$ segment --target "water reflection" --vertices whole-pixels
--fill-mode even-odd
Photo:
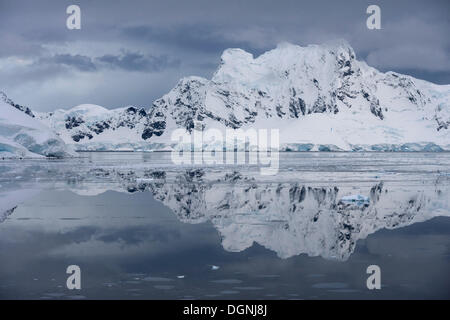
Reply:
[[[341,260],[346,260],[353,253],[357,241],[382,228],[393,229],[424,221],[436,216],[450,216],[448,204],[449,187],[438,178],[432,186],[405,186],[380,182],[367,186],[344,185],[316,186],[297,183],[264,183],[235,171],[211,178],[206,170],[196,169],[174,174],[171,178],[165,171],[147,171],[142,177],[130,172],[126,173],[115,172],[124,190],[131,193],[150,191],[154,197],[172,210],[179,220],[188,223],[198,223],[210,221],[220,233],[224,250],[235,252],[242,251],[256,243],[276,252],[281,259],[304,253],[308,255]],[[342,197],[353,194],[365,194],[368,200],[364,203],[343,201]]]
[[[359,170],[368,175],[363,179],[347,179],[358,173],[340,172],[335,166],[324,175],[323,169],[327,164],[308,170],[291,170],[287,167],[276,177],[264,180],[252,171],[233,168],[187,168],[183,169],[165,168],[149,169],[149,165],[127,165],[123,163],[108,165],[90,162],[76,169],[68,165],[54,165],[44,164],[14,168],[15,179],[4,179],[13,191],[3,192],[0,223],[13,213],[19,202],[35,194],[37,187],[55,190],[69,190],[80,195],[97,195],[110,190],[129,193],[150,192],[154,198],[170,209],[181,222],[194,224],[210,221],[220,234],[222,247],[229,252],[241,252],[256,243],[273,251],[282,259],[302,254],[344,261],[354,252],[357,241],[383,228],[390,229],[398,228],[424,221],[436,216],[449,216],[449,175],[433,168],[430,172],[420,170],[408,174],[406,180],[401,171],[377,164],[377,174],[371,168]],[[323,177],[340,175],[348,180],[333,179],[328,182]],[[421,163],[422,159],[411,163],[412,167]],[[327,166],[337,163],[335,159],[331,159]],[[27,177],[23,181],[17,177]]]

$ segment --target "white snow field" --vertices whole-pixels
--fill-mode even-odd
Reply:
[[[0,100],[0,158],[11,158],[24,157],[28,158],[51,157],[60,157],[75,156],[76,154],[71,148],[67,146],[61,138],[60,138],[40,121],[15,108],[4,101]]]

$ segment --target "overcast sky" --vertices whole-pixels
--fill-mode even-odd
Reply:
[[[82,103],[94,103],[110,108],[132,105],[148,107],[155,100],[171,89],[181,77],[192,75],[211,77],[219,62],[222,51],[230,47],[241,47],[256,56],[275,47],[278,43],[286,41],[301,45],[317,44],[336,39],[346,39],[354,49],[358,58],[383,71],[393,70],[437,83],[450,84],[450,0],[418,1],[412,0],[404,1],[348,0],[344,1],[324,0],[126,0],[0,0],[0,90],[4,90],[14,101],[40,111],[49,111],[58,108],[69,108]],[[66,26],[66,7],[75,3],[81,7],[81,30],[68,30]],[[366,26],[366,9],[371,3],[381,6],[381,30],[369,30]]]

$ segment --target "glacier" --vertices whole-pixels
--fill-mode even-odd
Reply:
[[[36,118],[29,108],[24,109],[15,107],[3,93],[0,100],[0,158],[31,158],[54,157],[60,158],[64,157],[77,156],[72,147],[65,144],[63,140]]]

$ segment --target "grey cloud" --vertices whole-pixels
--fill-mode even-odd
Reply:
[[[47,57],[43,57],[37,60],[34,64],[37,66],[51,65],[56,66],[62,66],[70,68],[76,71],[87,72],[92,72],[106,68],[111,69],[117,69],[129,71],[150,72],[159,72],[169,68],[177,67],[180,63],[179,60],[170,59],[167,55],[156,56],[135,52],[126,51],[118,55],[109,54],[98,57],[92,57],[78,54],[74,55],[68,54],[57,54]]]
[[[39,59],[36,63],[40,64],[44,63],[60,65],[68,66],[80,71],[93,71],[97,70],[97,68],[90,57],[85,56],[81,55],[60,54],[56,54],[55,56],[49,57]]]
[[[113,55],[109,54],[96,58],[96,61],[100,62],[104,66],[116,69],[116,68],[130,71],[153,72],[158,72],[165,69],[179,66],[180,63],[179,60],[174,60],[170,59],[167,55],[155,56],[147,54],[147,55],[137,52],[125,52],[120,55]]]
[[[42,54],[46,50],[40,45],[32,42],[26,39],[20,35],[14,34],[8,33],[10,34],[0,34],[0,38],[3,43],[0,47],[0,57],[19,56],[23,57],[37,55]],[[8,45],[3,45],[6,43]]]
[[[149,25],[142,25],[125,27],[122,31],[123,36],[140,41],[148,41],[190,51],[208,53],[217,53],[231,47],[238,47],[250,51],[256,51],[261,49],[254,45],[250,38],[239,39],[235,34],[239,34],[240,30],[235,28],[222,27],[209,24],[188,24],[184,25],[178,25],[165,28],[157,27]]]
[[[41,83],[41,84],[64,75],[68,76],[68,68],[61,65],[45,63],[34,63],[32,64],[15,68],[11,70],[0,72],[0,83],[2,83],[4,87],[1,89],[6,90],[9,94],[12,88],[19,88],[23,86],[27,86],[30,84]],[[29,105],[32,107],[34,106],[31,104]],[[28,101],[32,103],[32,100]]]
[[[372,66],[384,69],[414,69],[440,72],[445,71],[450,71],[450,53],[446,50],[442,48],[430,48],[419,45],[414,46],[395,46],[374,51],[368,54],[367,59],[368,64]],[[429,63],[425,63],[423,63],[429,59]]]

